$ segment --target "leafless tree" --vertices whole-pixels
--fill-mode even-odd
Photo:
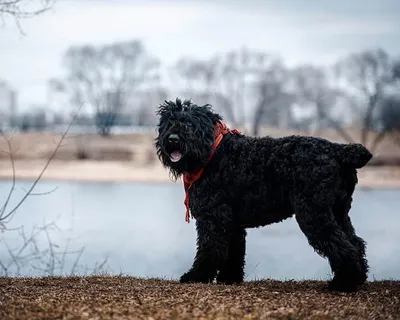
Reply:
[[[395,84],[395,67],[393,59],[383,49],[376,49],[352,54],[339,61],[334,67],[337,80],[336,84],[342,91],[346,93],[348,105],[352,108],[354,113],[360,116],[361,125],[360,142],[367,145],[376,145],[382,138],[385,133],[375,136],[376,141],[369,142],[369,133],[373,126],[374,118],[379,110],[380,103],[385,99],[387,90]]]
[[[396,82],[399,82],[400,80],[400,58],[397,59],[396,58],[393,64],[393,70],[392,75]]]
[[[210,59],[200,60],[201,59],[183,58],[176,63],[172,72],[178,75],[174,80],[177,85],[182,84],[182,91],[185,96],[196,100],[197,103],[209,103],[215,106],[224,112],[224,116],[230,121],[236,125],[238,121],[236,120],[234,112],[234,101],[230,88],[224,87],[226,79],[223,76],[223,66],[221,56],[215,56]],[[221,106],[221,101],[225,102]]]
[[[379,119],[380,132],[382,132],[386,135],[390,136],[395,143],[400,147],[400,95],[399,94],[393,95],[387,97],[382,101],[379,114],[378,121]]]
[[[335,108],[338,99],[342,96],[342,92],[334,88],[329,84],[325,70],[314,65],[306,64],[297,67],[291,70],[291,88],[296,98],[297,103],[304,108],[308,107],[312,109],[312,118],[314,119],[315,129],[313,134],[317,134],[324,126],[333,128],[348,142],[353,142],[351,135],[344,129],[343,124],[339,119],[335,119],[331,112]]]
[[[226,118],[236,127],[245,126],[247,120],[247,114],[252,113],[251,106],[254,102],[248,99],[249,93],[260,76],[268,67],[273,59],[264,53],[244,48],[237,50],[233,50],[224,54],[218,54],[207,60],[199,60],[187,58],[179,60],[174,69],[185,82],[186,94],[201,96],[208,103],[215,104],[215,107],[220,109]]]
[[[255,94],[258,98],[253,117],[252,135],[257,136],[261,125],[267,119],[269,119],[268,123],[278,127],[288,122],[290,115],[290,107],[292,103],[292,97],[287,88],[287,84],[288,72],[280,59],[271,59],[269,65],[264,67],[255,86],[256,90]]]
[[[149,89],[142,92],[138,106],[136,118],[137,120],[136,124],[140,126],[153,126],[157,124],[157,118],[153,108],[148,106],[156,106],[161,102],[159,101],[164,101],[168,99],[168,92],[165,88],[157,87],[155,88]]]
[[[65,63],[68,75],[63,85],[57,87],[61,90],[63,87],[70,96],[72,102],[77,103],[84,100],[92,109],[96,117],[96,125],[100,134],[104,136],[107,136],[126,106],[133,97],[137,89],[145,87],[147,85],[151,85],[158,80],[158,68],[159,64],[158,60],[147,53],[140,41],[131,41],[129,42],[116,43],[97,47],[89,45],[76,47],[71,47],[65,54]]]
[[[35,1],[27,0],[0,0],[0,19],[4,20],[5,18],[9,17],[14,19],[20,31],[23,33],[23,30],[20,24],[20,19],[24,19],[33,17],[41,14],[47,11],[52,7],[56,0],[33,0]]]

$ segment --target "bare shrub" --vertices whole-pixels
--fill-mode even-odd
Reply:
[[[79,160],[85,160],[90,158],[89,154],[88,145],[88,140],[87,138],[86,140],[84,135],[78,135],[75,139],[76,144],[76,148],[75,157]]]
[[[89,269],[88,266],[83,265],[80,261],[86,247],[82,247],[75,249],[71,249],[70,246],[72,239],[68,237],[66,246],[62,247],[51,238],[55,232],[62,232],[55,220],[49,223],[44,223],[40,226],[34,226],[30,232],[27,232],[23,226],[13,229],[2,229],[10,236],[14,239],[12,247],[4,236],[0,238],[5,250],[0,253],[0,276],[22,276],[33,273],[38,276],[63,274],[73,275],[77,273],[88,273],[88,269],[93,274],[101,273],[105,266],[107,261],[107,257],[100,263]]]
[[[0,149],[2,153],[8,155],[13,174],[10,187],[3,204],[0,208],[0,231],[3,235],[0,239],[0,243],[5,249],[6,254],[0,255],[0,275],[5,276],[18,276],[28,269],[33,270],[42,275],[53,275],[58,272],[62,274],[66,272],[66,257],[71,255],[75,256],[70,267],[70,275],[85,269],[79,262],[84,250],[84,247],[74,250],[69,249],[70,238],[65,248],[62,248],[52,240],[52,235],[54,231],[61,231],[55,221],[49,223],[45,223],[39,227],[34,227],[28,234],[23,226],[12,228],[9,227],[10,222],[20,207],[29,196],[36,195],[44,195],[53,192],[54,190],[47,193],[39,194],[33,192],[40,179],[60,148],[75,118],[74,116],[73,119],[64,132],[41,172],[22,197],[13,208],[9,208],[10,201],[16,188],[15,161],[15,153],[12,147],[12,134],[8,135],[0,129],[0,134],[3,138],[6,146],[6,150]],[[14,233],[19,240],[19,245],[9,246],[4,235],[7,231],[7,234]],[[92,269],[92,273],[97,273],[101,271],[108,260],[106,258],[102,263],[98,264]],[[44,242],[39,240],[44,238]]]

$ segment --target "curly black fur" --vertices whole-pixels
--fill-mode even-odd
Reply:
[[[300,228],[318,254],[328,259],[334,276],[329,283],[329,289],[340,291],[355,291],[366,281],[368,270],[364,240],[356,235],[349,216],[353,193],[357,182],[357,168],[362,168],[373,156],[362,144],[338,144],[317,137],[289,136],[280,138],[262,137],[250,137],[236,133],[229,133],[223,139],[211,160],[207,162],[213,143],[214,126],[221,117],[213,111],[209,105],[198,106],[190,102],[178,100],[163,103],[158,110],[159,119],[158,134],[155,144],[160,161],[169,169],[175,179],[205,164],[205,169],[200,179],[194,183],[189,191],[191,214],[196,219],[197,241],[197,251],[192,268],[180,277],[180,282],[211,282],[216,278],[218,283],[232,284],[242,282],[244,277],[246,229],[279,222],[295,215]],[[172,162],[170,154],[178,150],[183,156],[178,162]],[[172,135],[179,137],[172,145],[168,139]]]

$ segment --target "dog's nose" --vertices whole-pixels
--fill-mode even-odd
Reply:
[[[178,135],[176,134],[172,134],[168,137],[168,141],[171,143],[175,143],[175,144],[179,142],[180,140]]]

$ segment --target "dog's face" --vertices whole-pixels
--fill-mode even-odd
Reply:
[[[172,176],[176,179],[185,172],[191,172],[200,166],[205,164],[211,151],[214,140],[214,130],[216,122],[222,118],[219,115],[213,112],[210,105],[198,106],[187,100],[183,102],[179,99],[175,101],[167,101],[158,108],[157,113],[159,117],[158,130],[158,135],[155,140],[155,144],[157,151],[157,155],[164,166],[169,168]]]

